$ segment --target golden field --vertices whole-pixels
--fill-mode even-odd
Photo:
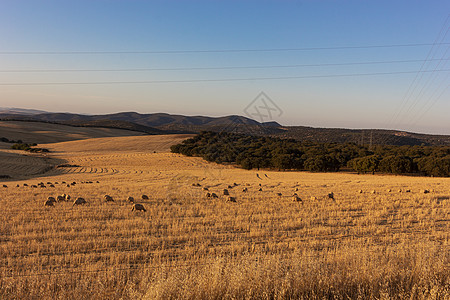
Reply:
[[[18,151],[0,149],[3,165],[8,163],[7,155],[21,155],[22,169],[11,166],[0,173],[15,170],[15,179],[1,182],[0,190],[0,299],[207,299],[450,299],[450,179],[397,176],[243,170],[228,166],[209,163],[201,159],[169,153],[170,145],[181,142],[187,135],[159,136],[87,136],[75,141],[64,140],[38,145],[52,151],[47,158]],[[48,197],[62,194],[86,198],[87,205],[73,206],[71,201],[59,201],[52,207],[43,206]],[[40,165],[68,164],[77,166],[50,169],[36,175]],[[132,204],[127,199],[130,195],[148,211],[131,211]],[[222,192],[226,187],[237,202],[229,202]],[[215,192],[219,197],[214,199],[205,197],[207,192]],[[114,202],[104,202],[106,193],[114,198]],[[291,201],[295,191],[303,201]],[[46,187],[30,187],[42,181]],[[330,192],[334,192],[335,200],[327,198]],[[144,194],[149,196],[148,201],[141,198]]]

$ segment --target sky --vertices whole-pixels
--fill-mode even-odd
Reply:
[[[30,108],[56,112],[103,114],[124,111],[216,116],[233,115],[248,115],[259,121],[276,121],[284,125],[350,128],[385,128],[427,133],[450,134],[450,16],[450,0],[413,1],[314,0],[304,1],[174,1],[105,0],[49,1],[1,0],[0,5],[0,107]],[[267,105],[273,108],[272,113],[254,115],[255,109],[264,110]]]

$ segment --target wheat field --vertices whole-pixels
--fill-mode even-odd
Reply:
[[[27,160],[20,171],[26,179],[4,181],[0,188],[0,299],[335,299],[450,299],[450,179],[384,175],[360,175],[344,173],[281,172],[265,170],[246,170],[207,162],[201,159],[169,153],[169,146],[185,139],[187,135],[168,136],[131,136],[95,138],[38,145],[52,151],[48,159],[67,166],[50,170],[41,175],[31,174],[40,159],[21,152]],[[53,207],[43,206],[47,198],[67,193],[73,200],[56,202]],[[127,199],[130,195],[148,211],[131,211],[132,205]],[[78,197],[86,198],[87,204],[74,207],[71,202]],[[223,193],[225,188],[236,201],[231,203]],[[106,202],[103,195],[110,195],[115,201]],[[205,197],[208,192],[217,194],[218,198]],[[292,201],[295,192],[303,201]],[[30,187],[42,182],[45,187]],[[327,197],[332,191],[334,199]]]

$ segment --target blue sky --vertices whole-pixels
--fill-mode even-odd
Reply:
[[[108,113],[122,111],[135,111],[143,113],[164,112],[181,114],[218,116],[232,114],[244,115],[244,109],[262,90],[284,111],[274,120],[286,125],[303,125],[319,127],[390,128],[421,132],[450,134],[450,71],[450,49],[450,1],[181,1],[18,1],[2,0],[0,6],[0,106],[86,113]],[[236,52],[219,50],[259,50]],[[351,48],[366,46],[387,46],[383,47]],[[274,78],[262,80],[246,80],[256,78]],[[280,49],[297,49],[289,51],[277,51]],[[174,53],[170,51],[194,51]]]

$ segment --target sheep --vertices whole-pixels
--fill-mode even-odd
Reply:
[[[228,189],[232,189],[233,187],[234,186],[228,185]]]
[[[228,196],[229,195],[229,191],[226,189],[223,190],[223,195]]]
[[[105,195],[104,198],[106,202],[113,201],[114,201],[112,197],[109,195]]]
[[[363,192],[363,190],[359,190],[358,192],[362,194]]]
[[[236,202],[236,198],[231,196],[230,195],[227,199],[227,202]]]
[[[65,195],[64,193],[65,197],[65,200],[69,201],[71,198],[71,196],[69,195]]]
[[[31,188],[37,188],[37,185],[31,185]]]
[[[55,198],[50,196],[47,198],[47,202],[48,201],[56,202]]]
[[[9,187],[8,186],[4,184],[3,187],[5,188]]]
[[[334,194],[335,193],[332,192],[328,193],[328,198],[331,199],[336,200],[334,198]]]
[[[218,198],[218,195],[215,193],[211,193],[211,197],[214,198]]]
[[[411,191],[412,190],[408,189],[404,191],[407,193],[410,193]]]
[[[203,188],[204,191],[208,191],[209,189],[206,187]]]
[[[374,190],[371,191],[372,194],[376,194],[376,191]]]
[[[127,198],[127,202],[128,201],[133,203],[134,202],[134,198],[130,196]]]
[[[58,195],[57,197],[57,201],[65,201],[66,200],[65,195]]]
[[[28,184],[24,183],[23,185],[24,187],[28,187]]]
[[[19,185],[18,183],[16,186],[17,188],[21,186]]]
[[[85,204],[87,203],[85,199],[81,197],[79,197],[73,202],[73,206],[78,205]]]
[[[278,191],[277,196],[281,197],[282,195],[283,194],[279,192]]]
[[[389,194],[392,190],[391,189],[387,189],[387,191]]]
[[[55,188],[55,185],[51,184],[50,183],[49,187],[54,188]]]
[[[245,188],[241,191],[243,192],[247,192],[248,190],[248,188]]]
[[[233,183],[234,186],[238,186],[238,184],[237,183]]]
[[[258,191],[262,191],[262,187],[261,189],[260,187]]]
[[[141,198],[144,200],[148,200],[150,198],[148,196],[144,194],[144,196],[143,194]]]
[[[211,196],[211,193],[207,192],[205,196],[208,198],[212,197]]]
[[[311,201],[314,201],[318,199],[314,196],[311,196],[310,200],[311,198]]]
[[[136,203],[134,204],[133,205],[131,211],[142,211],[146,212],[146,210],[142,204]]]
[[[54,201],[50,200],[46,200],[44,204],[46,206],[54,206]]]
[[[292,198],[293,201],[296,202],[302,202],[302,199],[297,195],[293,195]]]
[[[422,190],[422,193],[426,194],[431,192],[429,190],[425,189],[426,190]]]
[[[68,185],[66,186],[70,188],[72,186],[70,184],[66,184]]]

